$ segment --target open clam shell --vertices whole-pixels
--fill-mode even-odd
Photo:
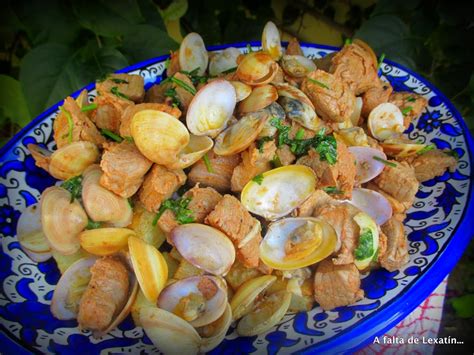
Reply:
[[[186,119],[187,126],[191,133],[199,136],[203,135],[207,135],[213,138],[226,128],[235,108],[237,100],[235,90],[232,84],[225,80],[221,79],[217,79],[207,84],[199,90],[192,100],[187,112]]]
[[[289,75],[296,78],[302,78],[311,72],[316,70],[316,66],[312,60],[301,55],[284,55],[281,59],[280,64],[283,70]]]
[[[227,289],[221,285],[225,285],[212,276],[203,275],[186,278],[175,282],[166,287],[161,293],[157,304],[159,308],[175,313],[182,299],[185,299],[192,294],[201,296],[203,304],[195,307],[191,306],[189,312],[193,312],[193,319],[187,319],[193,327],[199,327],[207,325],[217,320],[224,313],[227,303]],[[211,286],[215,292],[213,295],[205,295]],[[201,289],[200,284],[207,282],[206,289]]]
[[[278,65],[267,52],[252,52],[245,55],[245,56],[238,66],[236,74],[240,81],[252,86],[264,85],[270,83],[278,72]]]
[[[209,59],[207,50],[206,50],[204,42],[202,38],[199,34],[192,32],[185,37],[181,43],[179,51],[179,63],[181,70],[190,72],[198,68],[197,73],[199,75],[203,75],[207,69]]]
[[[210,57],[209,62],[209,74],[212,76],[216,76],[230,69],[237,67],[237,58],[242,54],[239,49],[233,47],[229,47],[220,52],[214,54]]]
[[[90,142],[84,141],[78,141],[67,145],[55,151],[51,156],[49,171],[52,176],[61,180],[65,180],[82,174],[83,171],[88,167],[98,161],[99,157],[99,151],[96,145]]]
[[[214,142],[210,137],[206,136],[202,136],[190,135],[189,143],[184,149],[180,151],[175,162],[167,165],[167,168],[173,170],[184,169],[192,165],[202,158],[206,153],[212,149]]]
[[[229,328],[232,322],[232,311],[229,303],[227,303],[224,312],[219,319],[201,328],[197,329],[202,337],[202,341],[200,349],[201,352],[206,353],[217,347],[224,339]]]
[[[83,208],[77,200],[71,201],[71,196],[70,192],[60,187],[53,186],[48,188],[42,193],[41,200],[41,222],[44,233],[52,249],[66,255],[74,254],[80,248],[79,233],[84,230],[88,222],[88,218]]]
[[[326,258],[334,252],[337,242],[337,236],[335,231],[330,224],[320,218],[308,217],[297,217],[293,218],[285,218],[272,223],[260,245],[260,256],[263,262],[269,267],[280,270],[294,270],[314,264]],[[300,228],[306,226],[317,227],[307,230],[313,234],[314,239],[306,241],[302,239],[303,232]],[[287,249],[288,243],[300,243],[303,248],[299,247],[294,253],[289,253]]]
[[[268,21],[265,26],[262,33],[262,49],[268,53],[269,53],[272,58],[277,61],[280,59],[283,53],[279,31],[276,25],[272,21]]]
[[[376,223],[369,215],[364,212],[358,212],[354,217],[354,221],[358,224],[360,232],[359,239],[359,243],[357,247],[354,252],[355,254],[354,263],[356,267],[360,270],[365,270],[370,264],[375,257],[378,250],[379,244],[379,230]]]
[[[41,207],[40,202],[27,207],[20,216],[17,226],[17,237],[23,251],[35,262],[42,262],[48,260],[52,255],[50,246],[42,229],[41,220]]]
[[[354,188],[352,193],[352,197],[349,202],[367,214],[374,219],[377,225],[382,225],[386,222],[391,218],[393,213],[391,204],[384,196],[376,191],[368,189],[362,188]]]
[[[209,273],[216,275],[225,275],[233,264],[235,259],[235,249],[229,238],[222,232],[212,227],[202,224],[194,223],[190,223],[177,226],[172,230],[170,238],[182,257],[195,266]]]
[[[373,137],[382,141],[399,136],[400,134],[404,132],[404,122],[403,115],[399,108],[395,105],[389,102],[380,104],[373,109],[370,113],[367,121],[367,125]]]
[[[310,106],[303,102],[298,100],[283,96],[279,98],[278,103],[282,106],[286,113],[286,116],[290,119],[311,130],[315,131],[322,127],[323,123],[318,117],[316,113]]]
[[[316,178],[312,169],[306,166],[300,165],[290,165],[271,170],[263,173],[263,180],[259,183],[252,180],[248,182],[242,191],[241,198],[242,204],[251,212],[263,217],[268,220],[274,220],[288,214],[302,203],[316,188]]]
[[[278,93],[276,89],[273,85],[268,84],[260,86],[254,88],[249,96],[241,102],[239,103],[238,108],[239,113],[243,114],[260,110],[268,106],[274,102],[278,99]]]
[[[350,152],[354,155],[356,162],[356,182],[359,184],[365,183],[371,180],[380,174],[384,170],[385,165],[381,162],[373,158],[376,157],[385,160],[387,159],[386,155],[381,151],[374,148],[369,147],[357,146],[353,146],[348,148]]]

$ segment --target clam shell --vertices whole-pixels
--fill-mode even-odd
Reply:
[[[267,52],[251,52],[245,56],[238,66],[236,74],[240,81],[252,86],[262,85],[270,83],[278,72],[278,65]]]
[[[143,110],[138,112],[133,116],[131,124],[131,133],[137,147],[144,156],[155,163],[162,165],[172,164],[176,161],[176,157],[181,150],[189,143],[190,137],[186,126],[173,116],[165,112],[154,110]]]
[[[143,307],[140,312],[140,321],[147,335],[156,347],[165,354],[197,354],[201,344],[201,338],[195,329],[189,323],[172,313],[162,309],[154,307]]]
[[[398,136],[405,131],[403,115],[399,108],[395,105],[387,102],[378,105],[370,112],[367,123],[369,130],[373,137],[379,140],[386,140]]]
[[[379,230],[375,222],[369,215],[364,212],[359,212],[354,216],[354,220],[358,225],[361,232],[369,229],[372,234],[372,247],[373,245],[372,253],[365,258],[364,259],[360,259],[356,257],[354,259],[354,263],[356,267],[360,270],[365,270],[370,264],[374,258],[378,250],[379,244]]]
[[[267,111],[263,110],[252,112],[247,114],[234,124],[225,129],[216,139],[214,148],[214,152],[218,155],[232,155],[244,151],[257,137],[264,127],[270,116]]]
[[[371,180],[380,174],[383,170],[385,166],[383,163],[372,158],[375,156],[385,160],[387,159],[386,155],[381,151],[370,147],[354,146],[348,148],[350,152],[354,155],[356,162],[356,183],[360,184],[365,183]]]
[[[41,222],[41,207],[40,203],[36,203],[29,206],[23,211],[18,221],[17,228],[17,237],[21,247],[30,257],[33,256],[33,260],[39,262],[35,260],[38,256],[42,262],[45,256],[51,257],[51,248],[43,232]]]
[[[272,59],[276,60],[276,61],[280,59],[283,53],[279,31],[276,25],[272,21],[268,21],[265,26],[262,35],[262,49],[268,53],[269,53]]]
[[[236,101],[239,102],[246,99],[252,92],[252,87],[248,85],[238,81],[230,81],[236,92]]]
[[[179,63],[181,70],[187,71],[189,72],[199,68],[197,72],[198,75],[202,75],[206,72],[208,64],[209,57],[204,42],[202,38],[199,34],[192,32],[185,37],[181,43],[179,51]]]
[[[383,142],[380,144],[386,154],[391,157],[402,158],[410,157],[411,156],[415,156],[422,150],[426,147],[426,144],[409,143],[401,141],[393,140]]]
[[[312,60],[301,55],[284,55],[281,60],[280,64],[283,70],[289,75],[296,78],[302,78],[311,72],[316,70],[316,66]]]
[[[153,226],[153,222],[156,216],[156,213],[149,212],[141,203],[136,203],[133,209],[133,216],[132,221],[128,228],[132,229],[137,235],[139,237],[149,244],[150,244],[158,248],[162,245],[166,238],[165,234],[158,225]]]
[[[250,95],[239,104],[238,109],[239,113],[243,114],[260,110],[268,106],[274,102],[278,99],[278,94],[276,88],[272,85],[268,84],[266,85],[258,86],[253,89]]]
[[[232,311],[233,319],[235,320],[239,319],[249,313],[252,309],[259,295],[263,292],[274,283],[277,279],[277,277],[273,275],[266,275],[254,278],[247,281],[240,286],[234,295],[230,303]]]
[[[311,130],[315,131],[322,127],[323,123],[318,117],[315,111],[308,105],[298,100],[287,97],[281,97],[278,101],[279,103],[284,109],[288,118]]]
[[[384,196],[376,191],[368,189],[362,188],[354,188],[352,193],[352,197],[349,202],[367,214],[374,219],[377,225],[382,225],[386,222],[391,218],[393,213],[391,204]]]
[[[223,72],[236,67],[237,65],[237,59],[241,54],[240,50],[234,47],[229,47],[220,52],[214,54],[210,57],[209,62],[209,74],[212,76],[217,76]]]
[[[221,317],[211,324],[205,327],[212,327],[215,331],[211,336],[202,338],[200,350],[201,352],[206,353],[217,347],[224,339],[229,328],[232,322],[232,311],[229,303],[227,303],[224,312]],[[200,330],[198,328],[198,333]]]
[[[260,245],[260,256],[262,261],[269,267],[280,270],[294,270],[314,264],[324,259],[330,255],[335,251],[338,236],[330,224],[319,218],[309,217],[296,217],[294,218],[285,218],[275,222],[270,225],[266,234]],[[308,255],[298,259],[286,259],[285,249],[285,245],[292,232],[308,221],[312,221],[319,224],[322,229],[322,240],[320,245]]]
[[[171,233],[170,238],[176,248],[184,259],[195,266],[209,273],[216,275],[223,275],[227,273],[234,262],[235,258],[235,249],[229,238],[222,232],[212,227],[203,224],[193,223],[176,226]]]
[[[363,101],[361,97],[356,97],[354,110],[350,117],[350,120],[353,126],[358,126],[359,124],[361,113],[362,108],[363,104]]]
[[[196,135],[207,135],[213,138],[226,128],[228,122],[232,116],[237,101],[235,89],[228,81],[221,79],[217,79],[207,84],[202,88],[198,92],[194,97],[188,109],[186,117],[186,122],[190,132]]]
[[[190,135],[190,139],[188,144],[178,155],[177,160],[173,163],[167,165],[167,168],[173,170],[184,169],[192,165],[202,158],[206,153],[212,149],[214,142],[210,137],[206,136],[202,136]]]
[[[41,222],[44,233],[52,249],[66,255],[74,254],[80,248],[80,244],[78,236],[80,232],[84,230],[88,222],[88,218],[83,208],[77,200],[71,201],[71,195],[66,189],[54,186],[46,189],[41,196]]]
[[[302,203],[316,188],[316,178],[312,169],[306,166],[300,165],[290,165],[271,170],[263,173],[263,179],[260,184],[252,180],[248,182],[242,191],[241,198],[242,204],[251,212],[263,217],[268,220],[274,220],[288,214]]]
[[[190,324],[195,327],[199,327],[207,325],[215,321],[224,313],[227,303],[227,289],[222,287],[220,282],[213,276],[194,276],[177,281],[166,287],[161,293],[157,304],[159,308],[172,312],[178,304],[181,298],[188,296],[190,293],[201,294],[201,292],[198,287],[201,278],[206,278],[215,284],[217,291],[215,295],[210,299],[206,301],[206,309],[199,317],[192,321],[190,321]]]
[[[49,168],[49,173],[54,177],[61,180],[65,180],[82,174],[86,168],[98,161],[99,157],[99,151],[96,145],[90,142],[84,141],[77,141],[69,144],[55,151],[51,156]]]
[[[285,83],[278,83],[280,84],[275,84],[273,85],[277,88],[278,94],[281,97],[286,97],[297,100],[309,106],[314,110],[315,109],[313,104],[306,94],[302,91],[295,87],[289,84]]]

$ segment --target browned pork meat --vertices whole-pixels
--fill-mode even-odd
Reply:
[[[203,223],[205,218],[216,206],[222,197],[223,196],[211,187],[201,188],[198,184],[186,192],[182,197],[191,199],[188,205],[188,209],[192,211],[195,223]],[[172,211],[166,210],[162,215],[158,221],[158,224],[165,233],[170,233],[172,229],[176,227],[178,223]]]
[[[179,51],[173,51],[172,53],[171,51],[170,60],[168,66],[166,70],[167,76],[170,77],[179,71],[180,71],[179,56]]]
[[[122,117],[126,109],[131,106],[135,106],[133,102],[127,99],[118,96],[108,92],[104,92],[104,93],[96,97],[95,101],[98,105],[98,108],[91,114],[91,120],[96,124],[98,128],[110,130],[115,133],[119,133]]]
[[[409,92],[395,92],[390,95],[389,101],[399,107],[402,112],[404,116],[404,123],[405,129],[409,127],[410,123],[421,115],[427,105],[427,100],[420,95]]]
[[[258,267],[259,263],[259,244],[262,238],[256,227],[259,222],[251,216],[238,199],[231,195],[225,195],[218,203],[213,211],[206,217],[205,222],[211,226],[220,230],[230,238],[236,248],[237,254],[237,258],[245,267]]]
[[[314,171],[318,179],[318,188],[329,187],[336,187],[340,192],[333,197],[340,199],[351,198],[356,174],[355,158],[343,142],[339,141],[337,143],[337,161],[334,165],[330,165],[327,161],[321,161],[320,158],[319,153],[312,149],[308,150],[308,154],[298,159],[296,163],[311,167]]]
[[[156,212],[163,201],[171,197],[176,190],[186,182],[186,176],[183,170],[170,170],[162,166],[155,164],[147,175],[139,192],[139,198],[147,210],[151,212]]]
[[[338,241],[335,249],[336,251],[336,256],[332,260],[337,265],[354,263],[354,251],[357,246],[359,237],[360,229],[353,217],[360,212],[356,207],[348,203],[341,203],[339,204],[335,204],[322,206],[317,212],[317,216],[321,217],[333,227],[338,237]]]
[[[333,53],[330,53],[321,58],[315,59],[313,60],[317,67],[317,68],[326,72],[329,72],[331,66],[332,58],[335,56],[336,52],[331,52]]]
[[[134,74],[110,74],[104,81],[100,81],[96,83],[96,87],[100,95],[111,92],[116,90],[127,97],[131,100],[137,103],[142,102],[145,94],[144,87],[144,79],[142,76]]]
[[[314,105],[317,113],[323,120],[337,122],[343,122],[349,119],[355,107],[355,97],[353,91],[337,77],[321,70],[317,70],[308,74],[308,75],[302,83],[301,89],[310,99]]]
[[[349,87],[356,95],[360,95],[376,84],[379,80],[377,71],[378,63],[376,56],[370,47],[365,43],[359,40],[355,40],[352,44],[346,45],[338,52],[333,56],[331,63],[330,71],[338,79],[349,86]]]
[[[373,180],[377,186],[400,202],[407,202],[410,206],[412,205],[419,187],[419,183],[415,175],[415,169],[406,162],[400,162],[390,161],[396,165],[396,167],[386,166],[381,174]]]
[[[316,270],[314,281],[314,295],[315,299],[324,310],[331,310],[337,307],[349,305],[354,303],[359,300],[364,296],[364,292],[360,288],[360,283],[359,272],[354,264],[340,265],[335,265],[327,259],[320,262]]]
[[[234,169],[241,161],[240,155],[238,154],[227,156],[219,156],[211,151],[207,153],[212,171],[210,172],[202,159],[193,165],[191,170],[188,175],[189,181],[193,184],[199,183],[203,186],[208,186],[213,188],[220,192],[225,192],[230,190],[231,186],[231,180]]]
[[[81,298],[79,306],[79,310],[77,318],[80,328],[95,331],[104,331],[111,324],[113,317],[117,315],[125,305],[129,292],[129,278],[127,269],[121,261],[112,257],[105,257],[97,260],[90,270],[91,274],[91,278],[89,283]]]
[[[270,163],[274,157],[276,152],[276,147],[273,141],[264,142],[260,150],[253,142],[248,149],[241,153],[242,160],[240,164],[234,168],[231,180],[231,190],[235,192],[240,192],[249,181],[255,176],[271,169],[272,167]]]
[[[378,80],[376,85],[373,86],[363,93],[362,96],[363,104],[361,113],[363,117],[368,117],[371,111],[380,104],[388,102],[389,98],[393,91],[392,87],[389,83]]]
[[[167,106],[169,105],[158,103],[144,103],[142,104],[134,105],[127,107],[123,113],[120,124],[120,135],[123,137],[130,137],[131,135],[130,125],[132,119],[137,112],[144,110],[155,110],[164,112],[169,114],[177,118],[181,117],[181,112],[178,108]]]
[[[296,157],[291,151],[289,146],[287,145],[282,145],[281,147],[277,148],[276,153],[280,162],[282,166],[290,165],[291,164],[295,161]]]
[[[325,191],[318,189],[311,194],[306,200],[295,209],[292,213],[293,216],[303,217],[316,216],[319,214],[319,209],[334,202],[334,199],[325,192]]]
[[[298,39],[294,37],[293,37],[289,40],[288,45],[286,50],[286,54],[289,55],[304,55],[300,45]]]
[[[54,139],[58,148],[58,149],[70,143],[69,133],[72,129],[72,142],[81,141],[89,141],[99,146],[101,144],[105,142],[105,138],[100,133],[92,121],[82,112],[77,103],[72,97],[68,97],[64,100],[63,109],[68,113],[60,112],[54,121],[53,127],[54,131]],[[71,121],[69,121],[68,114],[70,115]]]
[[[125,198],[133,196],[138,190],[143,182],[145,175],[152,165],[152,162],[142,155],[134,144],[125,140],[120,143],[104,143],[104,151],[100,165],[104,173],[101,177],[100,184],[104,187],[118,195]]]
[[[448,155],[441,150],[435,149],[436,150],[429,151],[421,155],[416,156],[415,158],[409,161],[414,168],[416,177],[419,182],[423,182],[434,178],[443,175],[446,170],[449,169],[449,171],[454,172],[456,168],[457,164],[457,160],[453,157]]]
[[[394,271],[400,269],[403,265],[407,263],[409,258],[408,253],[408,242],[404,231],[404,227],[402,223],[394,218],[392,218],[381,227],[383,232],[387,238],[387,247],[384,255],[379,259],[381,266],[390,271]]]

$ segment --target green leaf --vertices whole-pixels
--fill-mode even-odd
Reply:
[[[183,16],[184,16],[187,11],[188,7],[188,1],[186,0],[173,0],[169,6],[165,9],[161,11],[160,11],[162,18],[166,21],[171,21],[178,20]]]
[[[83,62],[87,69],[87,77],[88,81],[93,81],[98,78],[109,73],[119,70],[129,65],[127,58],[118,50],[112,47],[105,46],[99,49],[96,41],[90,41],[87,45],[80,50],[81,63]]]
[[[28,124],[31,119],[30,113],[19,81],[11,77],[4,75],[0,75],[0,91],[3,93],[0,96],[0,109],[2,109],[5,116],[12,122],[17,124],[18,126],[23,127]]]
[[[21,29],[25,30],[29,38],[34,45],[50,42],[61,43],[65,44],[73,42],[78,36],[80,32],[80,28],[79,24],[76,20],[68,2],[57,0],[48,1],[47,6],[43,0],[30,0],[28,1],[13,1],[9,2],[12,11],[16,17]]]
[[[174,40],[169,37],[167,33],[154,26],[148,25],[136,25],[124,36],[123,49],[130,59],[131,62],[136,62],[156,57],[160,55],[168,54],[170,50],[174,50],[178,48],[178,44]]]
[[[137,0],[137,4],[144,18],[144,23],[154,26],[158,28],[163,31],[167,31],[163,20],[159,12],[158,7],[154,4],[152,0]]]
[[[411,68],[415,68],[414,58],[416,49],[417,42],[410,35],[409,27],[397,16],[383,14],[375,16],[364,22],[360,28],[355,34],[354,38],[359,38],[365,41],[378,53],[386,53],[387,58],[393,60]]]
[[[460,297],[452,298],[450,302],[455,310],[457,316],[463,318],[469,318],[474,317],[474,294],[468,294]]]

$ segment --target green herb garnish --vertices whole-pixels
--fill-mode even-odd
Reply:
[[[74,122],[71,115],[69,111],[65,110],[63,106],[60,106],[59,108],[62,113],[66,116],[68,123],[68,133],[67,135],[68,139],[68,143],[72,143],[73,137]]]
[[[128,96],[124,94],[119,91],[118,87],[115,87],[115,86],[111,88],[110,92],[116,96],[120,98],[127,99],[125,100],[130,100]]]
[[[371,157],[375,160],[380,162],[387,166],[392,167],[397,167],[397,164],[386,160],[377,156],[376,156]]]
[[[98,106],[98,104],[97,103],[94,103],[81,107],[81,111],[84,112],[96,109]]]
[[[406,116],[411,110],[412,112],[413,107],[412,106],[408,106],[404,108],[401,111],[404,116]]]
[[[295,136],[295,139],[298,140],[302,140],[304,138],[305,130],[302,128],[300,128],[297,132]]]
[[[346,38],[344,44],[345,45],[350,45],[352,43],[352,39],[350,38]]]
[[[454,150],[445,150],[443,151],[446,155],[454,157],[457,160],[459,160],[460,157],[458,153]]]
[[[129,82],[127,80],[118,78],[111,78],[108,80],[110,80],[116,84],[128,84]]]
[[[252,53],[253,52],[252,45],[251,47],[250,43],[247,43],[246,47],[248,51],[248,53]]]
[[[87,230],[96,229],[100,228],[101,227],[101,223],[100,222],[96,222],[90,219],[89,218],[86,228]]]
[[[378,70],[380,69],[383,62],[385,58],[385,53],[382,53],[378,60],[378,64],[377,69]]]
[[[187,91],[193,95],[197,94],[196,93],[196,90],[192,87],[187,84],[181,80],[176,78],[173,75],[170,80],[174,83],[180,86]]]
[[[343,194],[343,191],[334,186],[329,186],[331,187],[324,187],[323,190],[324,191],[329,194]]]
[[[208,77],[204,76],[198,75],[198,72],[200,68],[199,66],[191,71],[183,71],[185,70],[179,71],[182,73],[188,76],[191,80],[195,86],[196,86],[201,83],[205,83],[208,81]]]
[[[236,71],[237,69],[237,67],[234,67],[230,68],[221,72],[221,74],[228,74]]]
[[[275,155],[271,161],[271,164],[273,168],[277,168],[283,166],[280,159],[278,155],[275,154]]]
[[[133,137],[129,136],[125,136],[121,138],[125,139],[127,142],[131,143],[134,143],[134,141]]]
[[[263,153],[264,143],[269,141],[273,141],[273,137],[269,136],[264,136],[257,140],[256,145],[259,151],[259,153]]]
[[[274,126],[278,131],[277,138],[278,142],[277,143],[277,147],[281,147],[283,144],[287,144],[288,141],[290,141],[289,136],[288,137],[291,128],[290,126],[282,125],[281,120],[275,117],[276,118],[272,118],[270,122],[272,126]]]
[[[416,100],[413,96],[409,96],[407,99],[408,102],[415,102]]]
[[[70,178],[61,184],[61,187],[65,189],[71,193],[71,202],[73,202],[75,198],[76,199],[81,196],[82,192],[82,179],[83,179],[81,175]]]
[[[362,260],[366,259],[371,256],[374,252],[373,238],[373,234],[371,230],[367,228],[366,228],[361,231],[359,238],[359,240],[358,245],[354,252],[354,253],[356,260]]]
[[[165,62],[164,65],[166,70],[167,69],[168,69],[171,59],[171,57],[168,57]]]
[[[164,95],[172,99],[172,105],[180,106],[182,104],[177,96],[177,94],[175,88],[170,88],[165,91]]]
[[[323,88],[330,90],[329,86],[328,86],[324,83],[318,80],[311,78],[308,77],[307,79],[312,82],[318,85]]]
[[[120,143],[121,141],[122,143],[123,139],[122,137],[107,129],[102,129],[100,130],[102,135],[115,141]]]
[[[204,154],[203,159],[205,165],[208,172],[210,173],[214,173],[214,170],[212,166],[208,156],[207,154],[208,153]]]
[[[430,145],[425,145],[421,150],[416,153],[417,155],[421,155],[427,152],[435,149],[437,147],[433,144],[428,144]]]
[[[252,179],[252,181],[256,182],[259,185],[261,185],[263,181],[264,177],[263,174],[259,174],[255,176]]]
[[[152,223],[155,227],[162,214],[167,210],[171,210],[175,215],[176,219],[179,224],[184,224],[191,223],[195,221],[192,210],[187,208],[192,198],[185,198],[181,197],[175,200],[171,199],[164,200],[161,205]]]

